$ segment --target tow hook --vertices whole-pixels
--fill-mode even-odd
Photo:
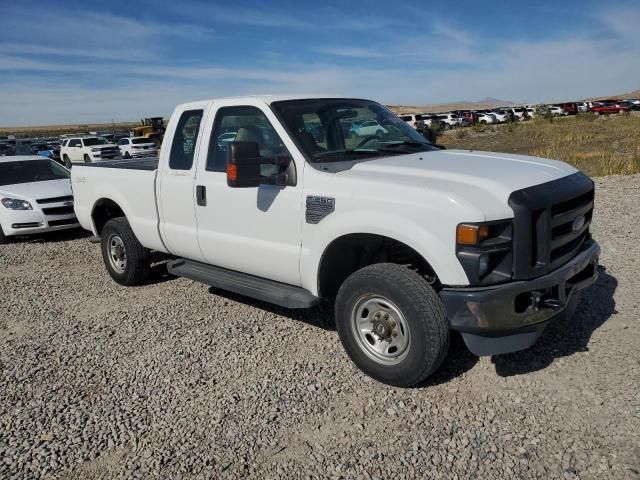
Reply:
[[[561,301],[555,298],[547,297],[545,298],[543,293],[534,291],[535,292],[531,292],[532,301],[531,304],[532,308],[536,311],[538,311],[542,308],[550,308],[555,309],[563,307]]]

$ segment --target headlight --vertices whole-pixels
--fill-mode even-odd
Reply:
[[[503,282],[511,278],[513,269],[512,242],[512,233],[513,227],[511,219],[478,223],[463,223],[458,225],[456,231],[456,254],[469,280],[471,285],[484,285]]]
[[[8,209],[15,210],[33,210],[32,205],[28,201],[24,200],[5,197],[0,200],[4,207]]]
[[[99,148],[91,148],[91,151],[94,152],[99,152],[102,150]]]

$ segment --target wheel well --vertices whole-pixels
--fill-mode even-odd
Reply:
[[[123,211],[117,203],[109,199],[104,198],[97,201],[95,205],[92,214],[92,218],[96,229],[96,233],[100,235],[106,222],[114,218],[125,216]]]
[[[319,296],[327,298],[334,297],[344,280],[355,271],[370,265],[378,263],[394,263],[408,266],[424,277],[427,282],[433,285],[438,285],[439,281],[435,272],[428,262],[416,251],[407,245],[391,238],[374,234],[349,234],[335,240],[326,248],[321,260],[318,275],[318,282]]]

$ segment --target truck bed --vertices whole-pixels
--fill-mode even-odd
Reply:
[[[158,165],[158,157],[152,157],[148,158],[119,160],[113,160],[101,162],[82,164],[83,167],[90,167],[111,168],[135,170],[143,170],[152,171],[157,169]]]
[[[93,220],[93,212],[108,203],[110,209],[119,208],[127,219],[137,238],[146,247],[154,250],[165,251],[159,230],[159,221],[156,200],[156,182],[158,159],[154,158],[106,161],[95,163],[85,163],[75,164],[71,170],[74,199],[74,207],[78,220],[84,229],[90,230],[96,235],[100,234]]]

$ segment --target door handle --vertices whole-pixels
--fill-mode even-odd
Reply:
[[[206,206],[207,203],[206,198],[206,187],[201,185],[197,185],[199,186],[196,186],[196,195],[197,205],[202,206]]]

